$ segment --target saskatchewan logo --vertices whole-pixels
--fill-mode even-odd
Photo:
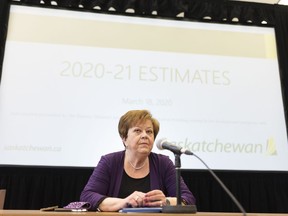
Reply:
[[[268,138],[266,148],[266,155],[271,155],[269,156],[276,155],[277,155],[277,153],[275,141],[273,137],[269,137],[271,138]]]

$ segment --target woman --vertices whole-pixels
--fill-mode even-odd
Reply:
[[[123,208],[128,206],[135,207],[154,207],[166,205],[177,205],[176,190],[176,172],[173,162],[166,156],[151,152],[153,147],[154,141],[159,131],[160,126],[158,121],[152,117],[149,111],[145,110],[130,110],[119,119],[118,130],[119,133],[126,150],[112,153],[102,156],[97,166],[94,170],[87,184],[81,194],[80,200],[91,203],[91,210],[106,211],[118,211]],[[195,203],[195,199],[181,177],[181,189],[182,203],[191,205]]]

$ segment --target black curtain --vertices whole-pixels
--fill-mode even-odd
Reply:
[[[134,10],[128,15],[155,16],[182,19],[194,21],[224,23],[234,25],[267,25],[275,28],[284,101],[286,106],[288,94],[288,11],[286,6],[219,0],[57,0],[20,0],[17,4],[49,6],[54,5],[53,1],[57,3],[56,7],[71,9],[107,12],[112,9],[119,14],[126,14],[127,9]],[[35,209],[55,205],[64,206],[70,202],[79,200],[80,193],[94,168],[36,167],[0,166],[0,188],[7,188],[5,209]],[[247,212],[288,213],[288,172],[219,171],[215,172],[240,202]],[[182,170],[182,176],[196,198],[198,211],[208,211],[239,212],[238,208],[210,174],[207,170]],[[0,0],[0,76],[3,55],[5,48],[5,42],[10,0]]]
[[[78,201],[81,192],[94,168],[75,168],[21,167],[0,167],[0,188],[7,188],[6,196],[5,209],[39,209],[43,207],[53,206],[57,205],[62,206],[74,201]],[[288,213],[288,208],[287,204],[288,200],[288,172],[267,172],[223,171],[215,171],[217,175],[240,202],[247,212],[264,213]],[[198,211],[207,212],[239,212],[238,208],[208,171],[204,170],[183,170],[182,175],[186,183],[197,199],[197,207]]]
[[[38,209],[45,207],[58,205],[62,207],[73,201],[78,201],[79,199],[80,193],[92,172],[92,168],[65,168],[23,167],[0,167],[0,188],[6,188],[6,198],[4,208],[7,209]]]

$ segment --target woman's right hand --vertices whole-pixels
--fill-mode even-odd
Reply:
[[[144,201],[145,193],[138,191],[133,192],[132,194],[125,198],[127,205],[126,207],[140,207],[144,205]]]
[[[100,211],[109,212],[114,212],[118,211],[123,208],[130,207],[139,207],[143,206],[144,202],[145,193],[137,191],[136,191],[127,197],[123,199],[114,197],[108,197],[103,200],[100,204],[98,208]]]

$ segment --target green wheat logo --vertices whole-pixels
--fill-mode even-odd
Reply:
[[[277,155],[277,153],[275,141],[273,137],[270,137],[269,139],[268,137],[266,149],[266,154],[271,156],[273,155]]]

